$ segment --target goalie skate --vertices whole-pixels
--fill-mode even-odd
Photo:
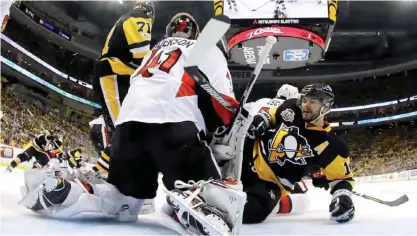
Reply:
[[[184,192],[179,190],[175,190],[171,191],[167,191],[167,202],[173,210],[173,217],[178,219],[178,220],[185,228],[187,232],[192,234],[199,235],[203,234],[208,235],[230,235],[231,231],[229,226],[223,219],[224,213],[214,207],[210,206],[194,194],[189,191]]]

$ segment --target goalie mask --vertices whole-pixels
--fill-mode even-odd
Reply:
[[[174,16],[166,28],[166,36],[169,37],[177,37],[189,39],[197,39],[198,36],[200,31],[197,23],[193,16],[187,13],[178,13],[178,14]]]

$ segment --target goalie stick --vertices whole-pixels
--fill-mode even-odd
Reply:
[[[261,55],[249,82],[244,92],[240,101],[239,107],[235,109],[230,102],[225,99],[220,93],[213,88],[207,78],[199,71],[198,66],[205,57],[211,48],[215,47],[217,43],[229,29],[231,23],[229,18],[223,14],[212,18],[210,20],[206,25],[198,38],[186,61],[184,70],[191,75],[198,85],[208,93],[212,97],[229,111],[235,114],[231,127],[227,136],[224,137],[222,143],[238,148],[235,153],[240,152],[243,148],[243,144],[238,147],[229,141],[232,140],[232,135],[238,133],[233,131],[243,130],[243,126],[249,115],[243,106],[246,102],[251,91],[257,79],[261,69],[273,46],[278,40],[274,37],[269,35],[266,39],[266,44]],[[241,158],[237,161],[234,157],[232,168],[239,172],[234,176],[235,180],[240,181],[241,169]]]
[[[246,102],[253,87],[264,64],[264,63],[269,55],[270,50],[271,51],[272,47],[277,41],[276,37],[272,36],[268,36],[266,39],[266,43],[262,51],[262,53],[251,76],[251,78],[249,82],[246,87],[241,99],[240,102],[239,106],[235,114],[233,123],[234,125],[235,121],[242,111],[243,110],[243,106]]]
[[[230,168],[232,171],[232,177],[235,181],[240,182],[243,156],[243,152],[244,138],[246,137],[246,133],[249,128],[248,120],[249,116],[249,112],[244,108],[244,104],[245,104],[253,87],[264,64],[273,46],[277,41],[276,37],[268,36],[266,39],[266,43],[262,51],[262,53],[251,76],[251,78],[245,89],[245,90],[240,100],[239,106],[235,112],[234,118],[230,129],[227,135],[223,138],[222,143],[234,148],[233,153],[236,156],[230,161],[228,168],[229,168],[228,173],[223,174],[230,174]]]
[[[202,31],[199,36],[185,63],[185,71],[190,74],[200,87],[229,111],[234,112],[235,110],[231,103],[226,100],[221,94],[212,87],[210,83],[200,71],[199,72],[198,66],[206,57],[207,53],[220,41],[229,28],[231,23],[230,19],[224,15],[219,15],[211,18]]]
[[[360,197],[376,202],[382,204],[392,207],[398,206],[403,204],[407,202],[408,202],[409,199],[407,195],[403,195],[395,200],[391,201],[384,201],[380,199],[376,198],[360,193],[356,192],[357,191],[352,191],[353,194]]]
[[[205,56],[211,48],[215,47],[218,41],[220,41],[229,28],[231,23],[229,18],[223,14],[212,18],[210,20],[206,25],[198,38],[195,45],[189,55],[185,64],[185,71],[189,73],[196,81],[199,86],[201,87],[229,111],[235,112],[235,119],[240,114],[244,104],[247,100],[249,94],[252,89],[262,67],[270,51],[277,40],[274,36],[268,36],[266,39],[266,44],[253,73],[252,74],[251,79],[246,88],[241,99],[238,109],[236,109],[218,92],[211,86],[209,82],[201,73],[198,69],[198,64],[205,59]]]

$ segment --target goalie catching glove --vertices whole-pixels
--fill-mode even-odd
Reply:
[[[331,203],[329,207],[329,211],[331,214],[331,220],[336,221],[339,223],[345,223],[350,221],[354,218],[355,208],[351,197],[351,193],[349,190],[343,189],[339,189],[333,193],[333,195]]]

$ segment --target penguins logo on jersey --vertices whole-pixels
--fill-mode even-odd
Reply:
[[[287,161],[294,164],[299,165],[307,165],[305,158],[313,157],[314,155],[305,137],[301,136],[299,133],[299,128],[294,126],[287,127],[285,124],[281,124],[281,126],[276,132],[274,139],[269,142],[269,163],[276,163],[282,167]]]

